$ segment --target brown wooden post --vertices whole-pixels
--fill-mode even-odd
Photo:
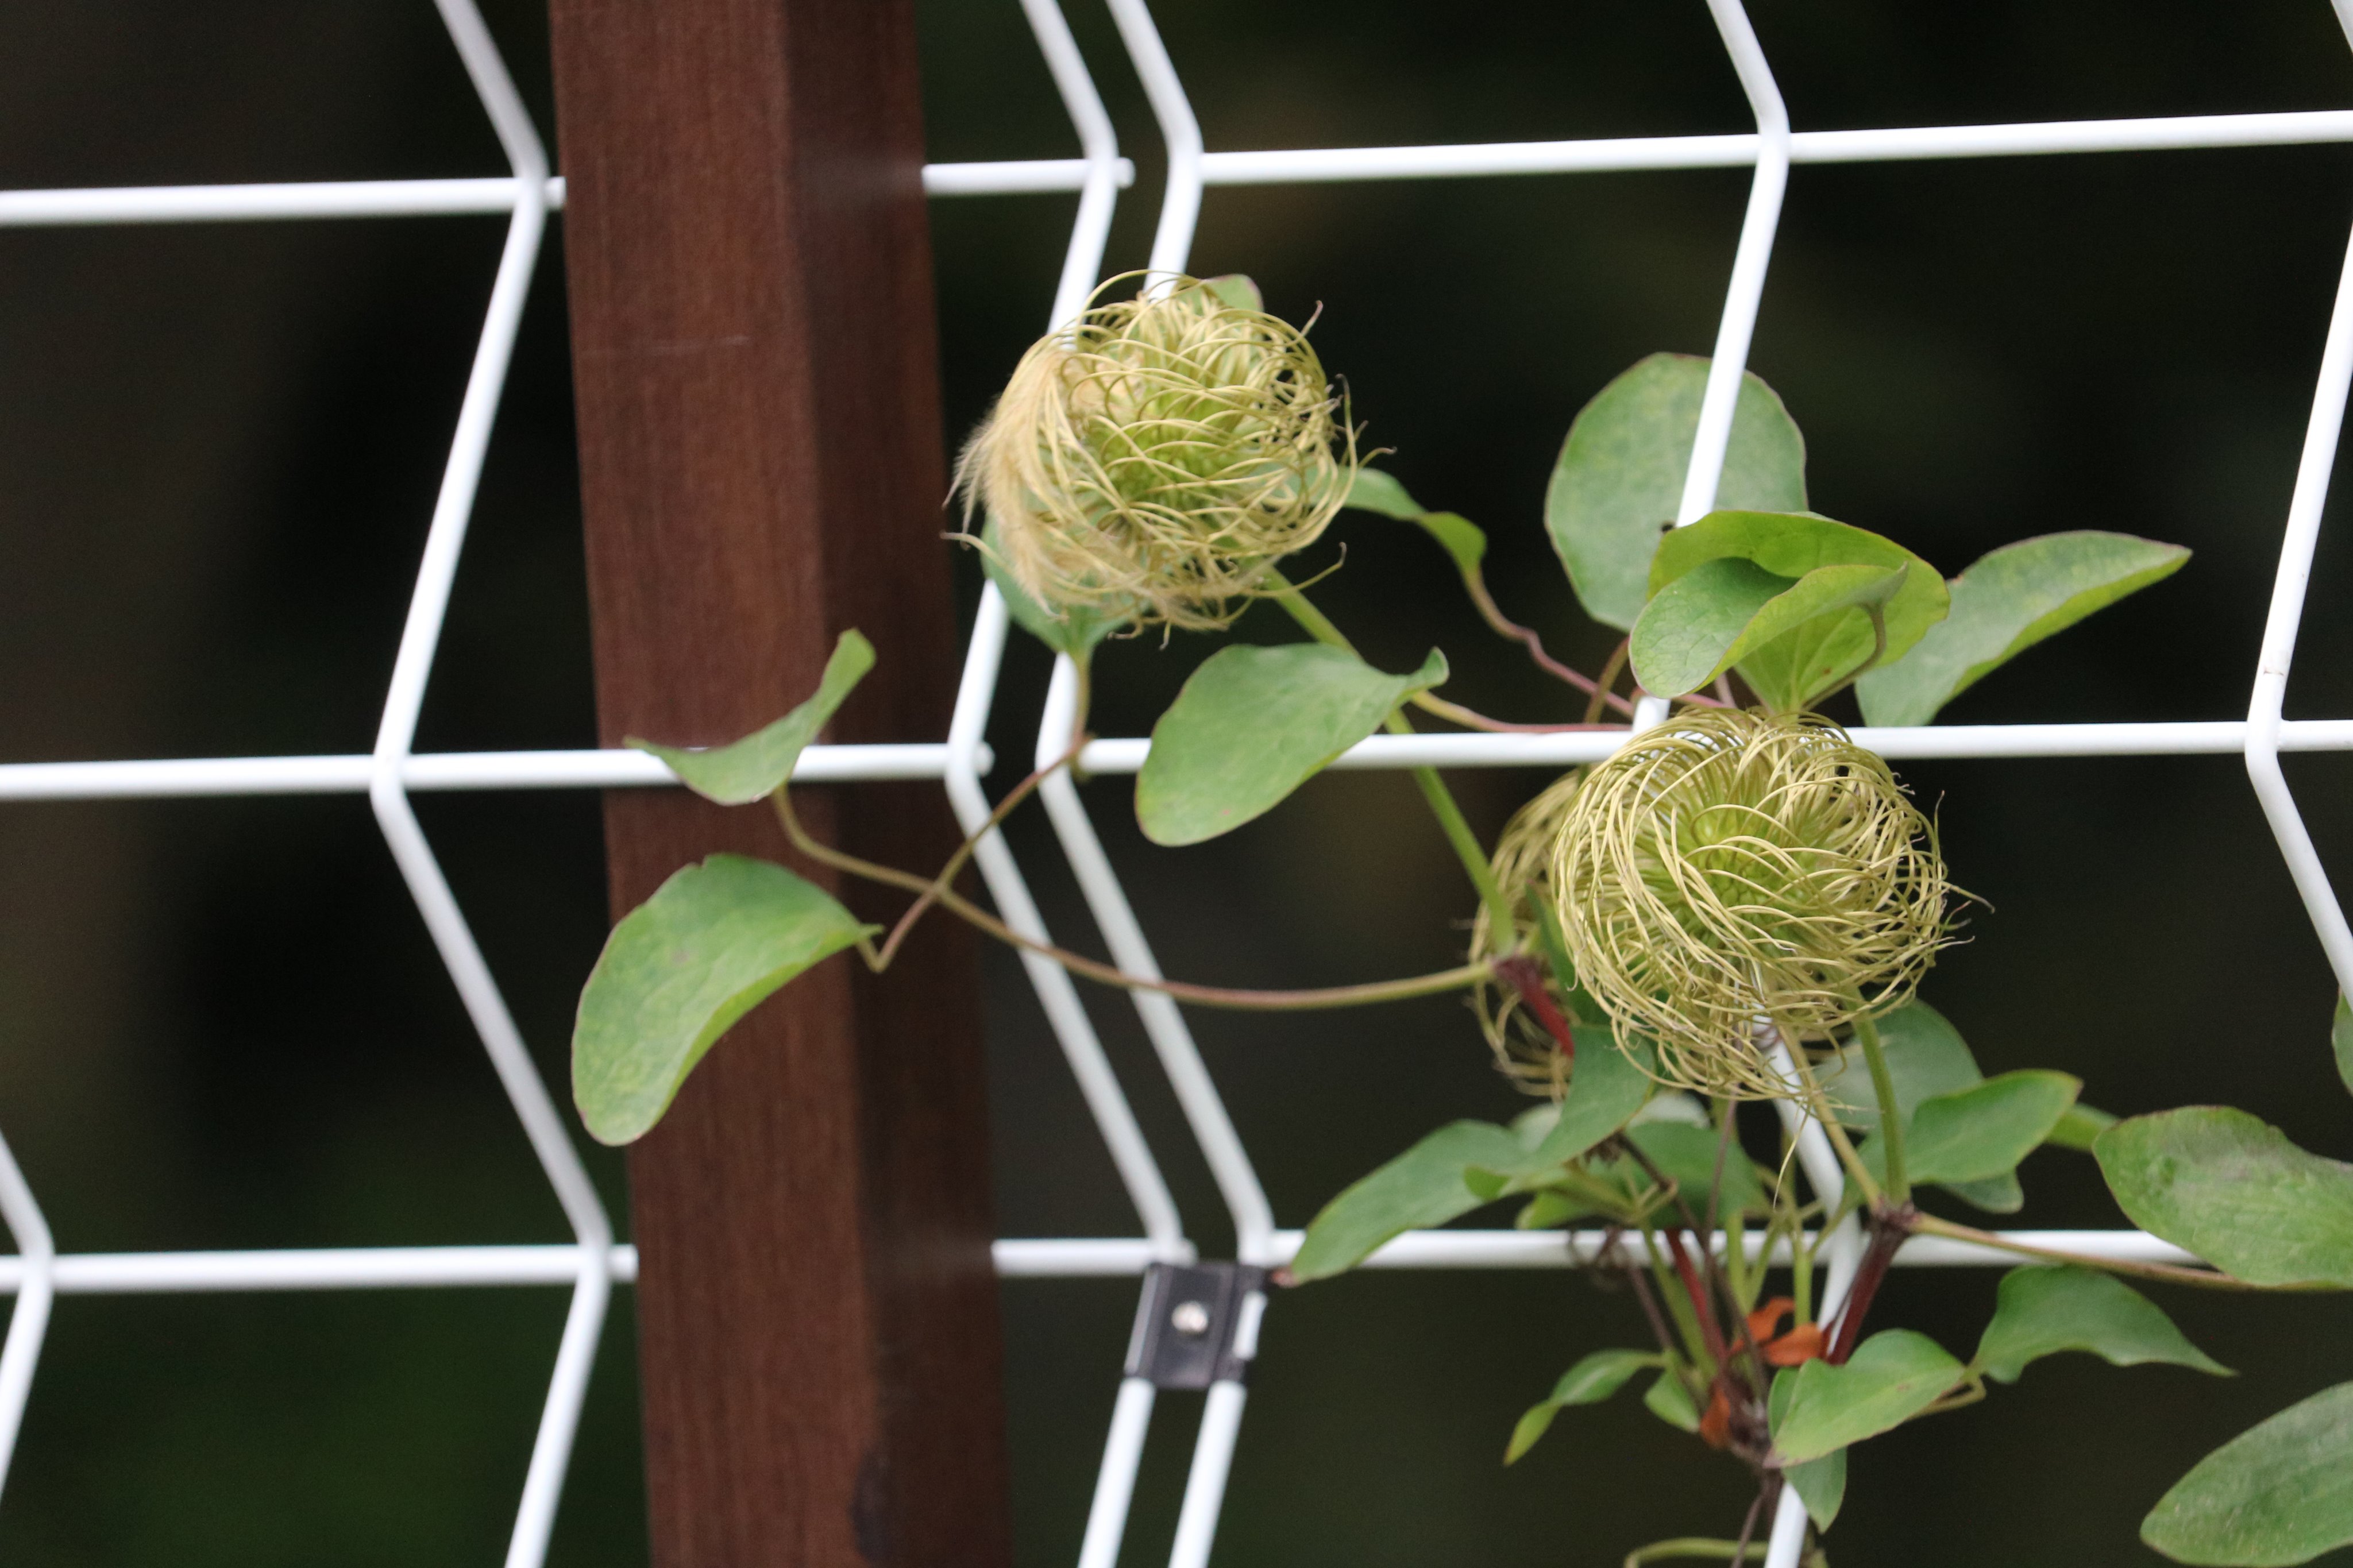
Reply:
[[[811,690],[838,632],[857,626],[877,644],[881,661],[836,722],[836,741],[940,739],[946,730],[956,658],[943,522],[943,464],[912,0],[551,0],[575,381],[602,737],[723,742],[772,720]],[[1010,1558],[975,954],[955,922],[934,919],[882,980],[839,958],[772,998],[715,1050],[630,1161],[654,1563],[660,1568],[828,1568],[864,1563],[990,1568]],[[607,837],[614,910],[634,906],[683,863],[721,848],[783,858],[775,826],[756,808],[724,812],[674,790],[608,795]],[[806,790],[810,826],[860,855],[912,868],[937,865],[956,841],[937,784]],[[870,919],[893,906],[844,891]]]

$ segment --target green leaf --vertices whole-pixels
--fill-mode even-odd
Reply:
[[[1621,630],[1631,631],[1649,595],[1647,575],[1662,531],[1675,518],[1688,469],[1709,363],[1704,358],[1657,353],[1644,359],[1609,383],[1576,417],[1561,451],[1546,493],[1546,523],[1557,552],[1588,616]],[[1744,375],[1717,495],[1719,506],[1796,512],[1806,508],[1804,442],[1777,395],[1752,373]]]
[[[1986,1081],[1968,1047],[1954,1026],[1930,1005],[1915,999],[1879,1020],[1878,1026],[1897,1105],[1908,1130],[1912,1117],[1926,1100],[1973,1088]],[[1880,1120],[1867,1069],[1858,1047],[1842,1052],[1833,1093],[1841,1100],[1853,1102],[1839,1112],[1842,1122],[1863,1131],[1876,1131]],[[1986,1178],[1942,1182],[1944,1188],[1978,1207],[1999,1215],[2020,1212],[2025,1197],[2013,1171]],[[2046,1142],[2052,1141],[2080,1110],[2090,1118],[2103,1114],[2071,1106]],[[1882,1162],[1873,1156],[1874,1170]]]
[[[583,992],[573,1041],[574,1096],[593,1137],[617,1145],[640,1138],[659,1121],[687,1076],[721,1036],[760,1001],[818,963],[881,928],[860,923],[828,894],[779,865],[723,853],[681,869],[616,925]]]
[[[1857,690],[1867,722],[1876,725],[1923,725],[1944,705],[2008,659],[2116,601],[2171,574],[2189,560],[2189,550],[2119,533],[2083,531],[2029,539],[1991,552],[1950,583],[1951,612],[1908,653],[1863,675]]]
[[[1290,1268],[1294,1280],[1303,1281],[1345,1272],[1405,1230],[1439,1226],[1501,1196],[1540,1187],[1544,1176],[1553,1173],[1622,1127],[1651,1091],[1648,1041],[1641,1042],[1634,1058],[1606,1038],[1588,1034],[1560,1107],[1545,1106],[1521,1116],[1510,1128],[1470,1120],[1439,1129],[1335,1197],[1311,1223]]]
[[[1929,1183],[1962,1183],[1981,1181],[2006,1174],[2044,1141],[2081,1089],[2080,1079],[2049,1070],[2021,1070],[1998,1075],[1967,1089],[1929,1098],[1919,1104],[1906,1131],[1906,1168],[1914,1180]]]
[[[1995,1214],[2016,1214],[2024,1207],[2023,1190],[2014,1171],[2000,1175],[1977,1181],[1943,1183],[1941,1187],[1979,1209]]]
[[[1907,1121],[1925,1100],[1973,1087],[1985,1079],[1968,1046],[1952,1024],[1927,1004],[1915,999],[1877,1020],[1883,1058],[1892,1080],[1899,1112]],[[1835,1077],[1825,1079],[1824,1086],[1834,1100],[1846,1102],[1837,1120],[1862,1132],[1876,1131],[1880,1119],[1868,1069],[1859,1047],[1842,1051]]]
[[[1135,789],[1136,814],[1146,837],[1166,847],[1198,843],[1230,831],[1269,810],[1345,750],[1375,731],[1401,700],[1447,679],[1447,660],[1434,649],[1421,669],[1406,676],[1385,675],[1346,651],[1316,643],[1270,647],[1231,646],[1219,650],[1198,668],[1156,724]]]
[[[2142,1523],[2141,1537],[2147,1544],[2183,1563],[2258,1567],[2300,1563],[2353,1541],[2353,1382],[2311,1396],[2268,1419],[2206,1457],[2164,1496]]]
[[[1244,274],[1229,274],[1200,280],[1200,287],[1228,307],[1262,312],[1264,306],[1261,293],[1252,279]]]
[[[1972,1365],[2004,1384],[2016,1382],[2028,1363],[2045,1355],[2070,1351],[2087,1352],[2119,1366],[2155,1363],[2181,1365],[2221,1376],[2231,1373],[2191,1344],[2157,1305],[2110,1275],[2080,1267],[2029,1266],[2010,1270],[2000,1283],[1996,1314],[1984,1331]]]
[[[2134,1224],[2253,1284],[2274,1286],[2312,1282],[2353,1287],[2353,1166],[2309,1153],[2253,1116],[2230,1108],[2193,1107],[2125,1120],[2100,1135],[2093,1149],[2114,1195]]]
[[[1468,1175],[1473,1187],[1489,1189],[1495,1197],[1541,1188],[1546,1176],[1622,1129],[1649,1099],[1655,1083],[1644,1067],[1653,1061],[1653,1047],[1639,1036],[1630,1054],[1605,1029],[1577,1029],[1579,1042],[1576,1066],[1556,1119],[1542,1126],[1539,1138],[1503,1163],[1485,1163]]]
[[[1584,1357],[1559,1379],[1547,1402],[1561,1407],[1599,1403],[1615,1394],[1638,1371],[1665,1366],[1665,1357],[1660,1352],[1614,1349],[1598,1352]]]
[[[1465,1121],[1443,1126],[1340,1193],[1312,1220],[1289,1269],[1293,1279],[1302,1282],[1335,1275],[1354,1268],[1387,1242],[1408,1230],[1441,1225],[1493,1200],[1493,1193],[1482,1194],[1464,1182],[1466,1167],[1509,1165],[1526,1152],[1524,1142],[1510,1130],[1492,1123]]]
[[[982,559],[985,574],[997,585],[1012,619],[1051,649],[1082,660],[1106,637],[1131,625],[1134,615],[1113,616],[1082,608],[1071,608],[1059,615],[1039,604],[1014,578],[1005,563],[999,542],[1002,534],[997,518],[991,513],[984,526]]]
[[[1556,1166],[1521,1177],[1510,1190],[1547,1189],[1558,1201],[1521,1217],[1525,1228],[1587,1214],[1601,1214],[1619,1223],[1658,1207],[1660,1189],[1642,1162],[1629,1154],[1566,1169]],[[1696,1217],[1704,1214],[1716,1176],[1720,1135],[1694,1103],[1699,1121],[1657,1114],[1687,1097],[1669,1095],[1652,1099],[1623,1131],[1623,1136],[1676,1191]],[[1724,1149],[1719,1215],[1767,1214],[1770,1208],[1757,1166],[1736,1145]],[[1502,1181],[1487,1173],[1473,1172],[1472,1185]]]
[[[1927,1337],[1907,1330],[1886,1330],[1865,1339],[1843,1367],[1812,1360],[1799,1367],[1782,1419],[1773,1423],[1774,1447],[1789,1465],[1813,1459],[1894,1427],[1926,1408],[1963,1378],[1963,1365]]]
[[[1823,617],[1840,617],[1857,608],[1884,609],[1905,583],[1909,566],[1837,565],[1820,568],[1795,581],[1772,574],[1741,557],[1724,557],[1704,562],[1663,587],[1645,608],[1633,631],[1630,653],[1638,679],[1652,694],[1674,697],[1701,687],[1736,664],[1755,663],[1761,650]],[[1773,706],[1786,710],[1801,706],[1811,687],[1789,685],[1758,692]],[[1791,662],[1802,683],[1811,679],[1810,666]]]
[[[1652,1382],[1643,1397],[1644,1406],[1666,1423],[1688,1433],[1698,1431],[1700,1416],[1688,1391],[1673,1369],[1670,1367]]]
[[[669,747],[630,735],[624,744],[659,757],[692,791],[722,805],[742,805],[761,799],[787,781],[802,752],[873,665],[876,656],[871,644],[855,629],[841,633],[815,694],[781,719],[733,743],[706,749]]]
[[[1424,510],[1395,478],[1384,471],[1367,466],[1357,468],[1345,504],[1348,508],[1368,510],[1402,521],[1417,521],[1424,513]]]
[[[1795,579],[1771,574],[1746,560],[1727,559],[1704,563],[1653,595],[1637,619],[1629,645],[1636,675],[1647,689],[1663,695],[1679,695],[1708,681],[1733,661],[1728,655],[1763,610],[1798,586]]]
[[[1520,1230],[1536,1230],[1555,1227],[1593,1212],[1593,1205],[1579,1195],[1556,1189],[1547,1189],[1535,1193],[1514,1217],[1514,1227]]]
[[[1697,1095],[1683,1089],[1662,1089],[1651,1098],[1636,1120],[1645,1123],[1653,1121],[1674,1122],[1699,1128],[1709,1128],[1715,1125],[1707,1107]]]
[[[1532,1153],[1531,1160],[1554,1165],[1578,1157],[1624,1126],[1649,1099],[1655,1082],[1647,1068],[1654,1065],[1654,1047],[1640,1035],[1625,1045],[1609,1029],[1588,1026],[1578,1030],[1579,1048],[1559,1117]]]
[[[1584,1357],[1561,1377],[1549,1396],[1525,1413],[1514,1426],[1504,1458],[1506,1466],[1516,1461],[1546,1434],[1560,1408],[1600,1403],[1615,1394],[1640,1371],[1664,1366],[1666,1359],[1660,1353],[1615,1349],[1598,1352]]]
[[[1796,582],[1828,566],[1908,567],[1883,610],[1886,644],[1883,659],[1900,658],[1947,610],[1947,590],[1937,572],[1920,557],[1880,535],[1809,513],[1719,510],[1664,537],[1651,564],[1650,585],[1654,595],[1708,561],[1743,559],[1767,573]],[[1803,620],[1738,656],[1738,670],[1770,704],[1787,708],[1835,686],[1870,660],[1878,641],[1869,615],[1860,606],[1834,610],[1825,604],[1822,614]]]
[[[2332,1025],[2332,1047],[2340,1078],[2349,1090],[2353,1092],[2353,1005],[2340,994]]]
[[[1784,1468],[1784,1479],[1797,1491],[1818,1531],[1826,1531],[1833,1523],[1841,1505],[1846,1479],[1846,1449],[1841,1447],[1818,1458]],[[1768,1422],[1777,1430],[1795,1384],[1795,1368],[1776,1373],[1768,1392]]]

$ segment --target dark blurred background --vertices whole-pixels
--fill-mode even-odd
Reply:
[[[1900,537],[1952,574],[1993,545],[2060,528],[2116,528],[2195,546],[2183,574],[2030,656],[1956,703],[1951,720],[2225,719],[2242,713],[2353,195],[2353,153],[2310,148],[1805,168],[1795,174],[1753,359],[1805,429],[1817,509]],[[494,217],[0,232],[0,756],[12,761],[365,750],[501,236]],[[348,798],[10,806],[0,812],[0,1121],[70,1251],[562,1239],[562,1225],[367,816]],[[59,1306],[0,1519],[0,1562],[48,1565],[492,1563],[501,1554],[564,1308],[557,1291],[70,1299]],[[1419,497],[1484,522],[1504,605],[1590,668],[1610,639],[1580,620],[1540,531],[1544,479],[1577,407],[1642,353],[1710,347],[1747,176],[1721,170],[1211,192],[1196,269],[1250,271],[1346,376],[1371,439]],[[2212,1100],[2250,1106],[2314,1149],[2353,1155],[2353,1122],[2324,1039],[2333,986],[2235,760],[2228,758],[1917,763],[1958,879],[1990,903],[1927,986],[1990,1069],[2060,1066],[2116,1112]],[[1496,1463],[1512,1419],[1577,1354],[1640,1333],[1629,1303],[1565,1274],[1346,1278],[1276,1301],[1219,1542],[1223,1563],[1610,1563],[1648,1539],[1736,1527],[1743,1479],[1632,1403],[1578,1414],[1513,1471]],[[0,188],[498,174],[498,151],[429,5],[355,0],[47,3],[0,11]],[[1189,0],[1160,16],[1214,150],[1741,131],[1746,110],[1698,0],[1473,8],[1430,0]],[[2166,1300],[2236,1381],[2061,1358],[1990,1400],[1862,1450],[1833,1554],[1845,1564],[2139,1562],[2137,1518],[2190,1460],[2263,1415],[2349,1373],[2340,1301]],[[1756,21],[1801,129],[2304,109],[2353,102],[2353,53],[2321,0],[2237,7],[2168,0],[1757,0]],[[1404,780],[1345,774],[1212,847],[1147,852],[1112,780],[1092,798],[1171,972],[1247,984],[1355,979],[1452,963],[1471,900]],[[593,744],[559,247],[543,263],[418,743],[430,750]],[[1515,1110],[1458,1004],[1309,1020],[1199,1016],[1197,1028],[1286,1225],[1440,1121]],[[555,793],[424,799],[419,809],[531,1041],[559,1082],[572,1000],[605,929],[596,803]],[[1130,1282],[1014,1282],[1005,1291],[1020,1561],[1039,1568],[1074,1556],[1134,1296]],[[1016,969],[994,963],[990,1005],[1001,1234],[1113,1235],[1134,1226]],[[1038,195],[933,204],[950,441],[970,426],[1047,312],[1072,202]],[[1349,517],[1321,601],[1391,668],[1442,644],[1464,701],[1535,719],[1574,715],[1447,593],[1435,548],[1379,519]],[[1073,142],[1012,0],[921,0],[934,157],[1069,156]],[[620,1293],[553,1552],[569,1568],[644,1561],[628,1292]],[[2353,550],[2323,538],[2290,715],[2353,712]],[[1141,266],[1157,205],[1156,138],[1105,17],[1080,0],[1071,16],[1141,173],[1114,227],[1110,268]],[[1123,1004],[1096,1013],[1208,1251],[1228,1245],[1211,1193]],[[1141,733],[1208,644],[1116,644],[1102,679],[1104,733]],[[1903,1273],[1883,1310],[1966,1352],[1991,1305],[1992,1271]],[[1190,1441],[1188,1400],[1169,1397],[1140,1493],[1129,1561],[1162,1554]],[[2114,1224],[2087,1161],[2050,1152],[2028,1163],[2029,1224]],[[2353,868],[2346,762],[2288,762],[2325,857]],[[546,129],[545,19],[533,0],[494,0],[491,21]],[[997,742],[1026,756],[1046,658],[1016,649]],[[1502,771],[1456,776],[1483,831],[1546,780]],[[1015,829],[1058,931],[1085,926],[1040,835]],[[610,1201],[625,1213],[619,1161],[592,1152]]]

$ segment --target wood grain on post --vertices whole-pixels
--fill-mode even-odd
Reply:
[[[957,661],[943,520],[944,475],[912,0],[551,0],[575,381],[601,738],[722,742],[773,720],[811,691],[839,631],[863,629],[881,657],[831,731],[839,742],[944,737]],[[653,1558],[657,1568],[830,1568],[869,1563],[987,1568],[1010,1561],[976,955],[955,922],[934,918],[881,979],[839,957],[764,1004],[714,1050],[630,1161]],[[719,849],[786,858],[772,820],[757,807],[727,811],[669,790],[613,792],[606,805],[613,910],[633,907],[681,866]],[[810,788],[797,795],[811,828],[857,854],[911,868],[935,867],[957,841],[937,784]],[[841,896],[871,920],[899,906],[849,888]]]

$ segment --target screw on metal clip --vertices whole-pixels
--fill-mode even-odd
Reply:
[[[1155,1264],[1146,1270],[1126,1363],[1126,1376],[1145,1378],[1160,1390],[1206,1389],[1214,1382],[1242,1382],[1255,1349],[1257,1311],[1246,1310],[1246,1302],[1264,1287],[1265,1269],[1229,1261],[1189,1265]]]

